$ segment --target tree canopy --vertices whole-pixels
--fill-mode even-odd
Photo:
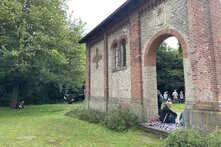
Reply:
[[[12,96],[11,105],[13,106],[16,101],[22,86],[27,85],[36,85],[36,83],[55,83],[65,85],[77,89],[81,86],[85,78],[85,53],[84,46],[78,43],[83,33],[84,23],[79,20],[73,20],[69,19],[64,8],[66,4],[66,0],[1,0],[0,4],[0,77],[1,85],[12,91],[11,96]],[[29,89],[33,90],[31,86]]]
[[[174,89],[179,90],[184,90],[184,78],[183,65],[182,52],[180,47],[177,49],[172,48],[168,46],[164,41],[160,46],[157,53],[157,82],[158,88],[161,92],[166,91],[173,91]]]

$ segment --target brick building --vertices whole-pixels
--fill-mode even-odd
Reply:
[[[87,57],[86,97],[85,104],[88,107],[100,110],[106,112],[119,105],[129,107],[144,121],[149,120],[153,115],[157,114],[157,105],[156,92],[157,88],[156,75],[156,55],[157,49],[162,42],[169,37],[174,36],[177,38],[182,48],[183,58],[186,100],[186,105],[185,114],[187,126],[191,127],[206,126],[211,129],[217,126],[221,127],[221,76],[218,74],[221,73],[221,1],[219,0],[127,0],[127,1],[89,33],[80,40],[80,43],[86,43]]]

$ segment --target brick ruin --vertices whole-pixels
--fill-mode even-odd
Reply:
[[[140,117],[141,121],[147,121],[157,113],[157,105],[156,92],[157,88],[156,75],[156,55],[157,49],[162,42],[169,37],[173,36],[177,38],[182,48],[183,58],[186,100],[185,117],[186,126],[193,128],[199,128],[204,126],[209,130],[213,130],[216,126],[221,127],[221,76],[218,74],[221,73],[221,0],[128,0],[95,28],[80,40],[80,43],[86,43],[86,54],[87,58],[86,75],[86,95],[85,106],[107,112],[120,105],[121,106],[129,107]],[[93,61],[98,53],[100,57],[99,60]]]

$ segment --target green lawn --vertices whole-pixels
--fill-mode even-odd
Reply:
[[[180,103],[176,104],[173,104],[172,110],[176,112],[183,112],[185,108],[185,104],[181,104]]]
[[[161,142],[164,141],[153,136],[139,131],[132,131],[121,133],[111,131],[99,125],[93,124],[88,123],[77,119],[65,116],[64,114],[69,111],[77,108],[82,106],[82,104],[75,104],[71,105],[65,104],[59,104],[55,105],[49,105],[27,106],[23,110],[18,110],[7,108],[0,108],[0,146],[5,147],[68,147],[133,147],[135,146],[140,147],[145,146],[149,147],[153,147],[162,146]]]

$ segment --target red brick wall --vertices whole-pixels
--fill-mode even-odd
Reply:
[[[214,34],[216,30],[212,27],[215,25],[212,20],[216,18],[220,15],[218,8],[216,5],[218,4],[218,0],[203,0],[199,1],[191,0],[187,0],[188,12],[189,29],[190,45],[191,59],[192,63],[193,79],[193,83],[195,88],[196,96],[195,100],[194,109],[201,110],[218,110],[217,95],[217,86],[216,61],[215,54],[217,50],[214,43],[215,39]]]
[[[135,14],[131,16],[130,21],[130,45],[131,63],[131,93],[132,101],[137,102],[142,102],[142,79],[141,58],[140,39],[140,22],[139,15],[140,14],[136,13]]]
[[[221,69],[221,1],[219,0],[210,0],[210,11],[212,31],[213,45],[215,56],[216,76],[216,80],[218,85],[217,86],[217,97],[220,102],[221,100],[221,75],[220,77]],[[219,107],[220,111],[221,111],[220,105]]]
[[[158,47],[163,41],[169,37],[173,36],[176,37],[180,44],[182,49],[183,58],[187,58],[188,57],[187,50],[187,46],[185,41],[181,34],[175,30],[171,29],[166,29],[158,32],[152,37],[147,46],[145,50],[144,61],[144,66],[155,66],[156,64],[156,54]]]

